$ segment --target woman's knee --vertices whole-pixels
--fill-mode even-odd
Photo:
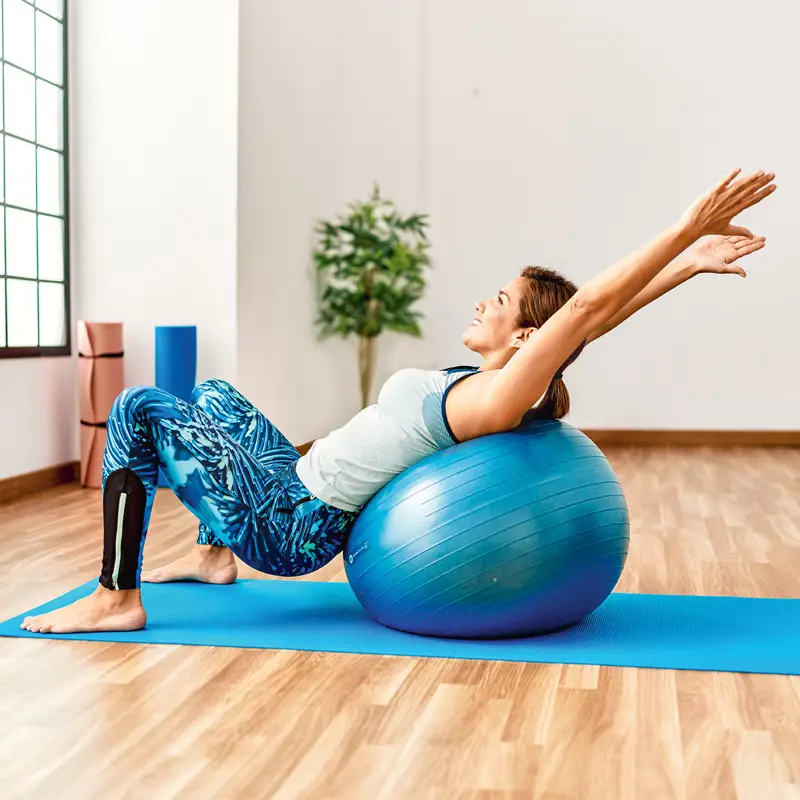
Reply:
[[[138,385],[123,389],[115,399],[109,417],[120,418],[131,417],[155,405],[164,406],[174,404],[177,399],[164,390],[157,387],[145,385]]]
[[[191,403],[202,406],[204,401],[208,398],[214,395],[231,395],[236,392],[235,388],[228,382],[220,379],[213,378],[202,382],[195,387],[191,396]]]

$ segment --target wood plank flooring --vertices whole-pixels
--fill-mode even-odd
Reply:
[[[212,648],[0,639],[0,796],[8,798],[406,798],[438,800],[692,798],[800,799],[800,677],[504,663]],[[606,449],[628,495],[633,532],[630,556],[619,590],[780,597],[800,597],[800,449],[634,448]],[[4,619],[46,601],[97,574],[100,560],[100,492],[67,485],[0,506],[0,613]],[[167,490],[159,491],[145,559],[152,566],[182,554],[194,538],[194,521]],[[340,558],[311,579],[344,580]]]

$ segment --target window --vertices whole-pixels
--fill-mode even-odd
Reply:
[[[0,0],[0,134],[3,142],[0,151],[0,339],[0,358],[60,355],[70,355],[66,95],[66,25],[64,0]]]

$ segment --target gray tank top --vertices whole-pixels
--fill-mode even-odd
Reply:
[[[382,387],[376,403],[362,410],[345,425],[315,442],[307,454],[301,457],[296,465],[296,474],[309,491],[328,504],[347,511],[357,512],[373,495],[394,477],[429,455],[457,443],[445,416],[445,399],[454,384],[477,371],[477,367],[461,366],[440,370],[403,369],[392,375]]]

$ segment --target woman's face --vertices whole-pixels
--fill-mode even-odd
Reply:
[[[531,329],[520,329],[516,324],[520,309],[520,301],[525,279],[518,277],[503,287],[495,295],[479,301],[475,305],[475,317],[462,337],[463,344],[473,351],[484,355],[488,353],[517,348],[526,338]]]

